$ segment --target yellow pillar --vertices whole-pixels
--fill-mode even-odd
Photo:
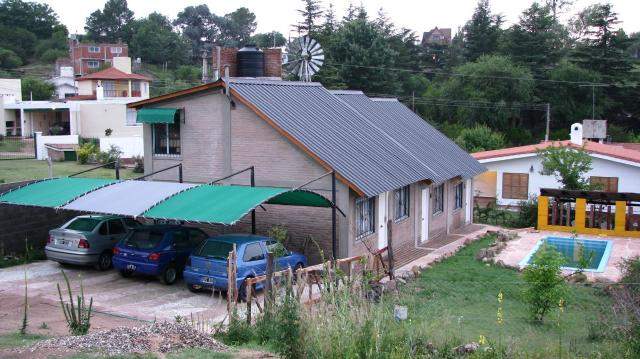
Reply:
[[[541,230],[545,230],[548,225],[548,208],[549,200],[547,196],[539,196],[538,199],[538,229]]]
[[[615,222],[614,233],[617,235],[625,235],[626,219],[626,201],[616,201],[615,206]]]
[[[584,233],[586,218],[586,199],[582,198],[576,198],[575,217],[575,224],[574,226],[577,232]]]

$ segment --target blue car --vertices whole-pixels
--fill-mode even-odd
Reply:
[[[266,255],[267,251],[280,254],[276,259],[276,270],[282,270],[289,267],[295,270],[307,266],[307,260],[304,255],[286,250],[274,239],[262,236],[243,234],[232,234],[209,238],[198,248],[191,255],[184,270],[184,278],[190,291],[197,291],[203,288],[210,289],[227,290],[228,284],[226,267],[228,255],[232,250],[234,244],[236,244],[237,256],[237,266],[236,285],[240,299],[245,299],[246,291],[244,284],[245,279],[266,274]],[[261,289],[262,285],[256,285],[256,289]]]
[[[155,225],[141,227],[134,230],[125,237],[114,247],[112,261],[114,266],[125,278],[135,274],[157,276],[163,284],[172,285],[181,273],[189,256],[194,249],[201,245],[208,236],[203,230],[175,225]]]

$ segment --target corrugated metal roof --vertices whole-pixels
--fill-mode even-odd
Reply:
[[[318,83],[310,83],[240,79],[231,79],[229,86],[242,97],[255,106],[291,136],[329,165],[368,196],[373,196],[422,180],[437,176],[413,156],[399,143],[346,103],[341,101]]]
[[[365,116],[381,129],[403,145],[411,155],[428,167],[436,175],[428,178],[435,182],[440,182],[458,176],[465,178],[470,178],[486,170],[479,162],[456,144],[396,99],[386,98],[369,98],[360,92],[331,91],[338,97],[350,105]]]

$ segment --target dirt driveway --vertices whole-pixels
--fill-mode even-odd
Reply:
[[[26,269],[28,278],[29,318],[29,332],[47,335],[67,335],[66,325],[60,306],[56,283],[65,284],[60,269],[65,270],[70,280],[75,294],[78,290],[81,278],[86,297],[93,297],[95,315],[92,320],[92,331],[120,326],[129,326],[140,325],[140,321],[167,320],[174,320],[176,316],[188,317],[192,314],[214,321],[222,321],[226,313],[226,302],[218,296],[212,296],[210,292],[194,293],[189,292],[182,280],[171,286],[162,285],[154,278],[137,277],[131,278],[123,278],[114,270],[101,272],[91,268],[63,266],[51,261],[43,261],[21,266],[0,269],[0,334],[15,332],[20,326],[22,320],[24,297],[24,275]]]

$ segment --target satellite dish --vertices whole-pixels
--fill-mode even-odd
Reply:
[[[286,51],[283,57],[284,66],[289,73],[297,75],[301,81],[310,82],[313,75],[318,72],[324,61],[324,54],[321,45],[315,40],[306,35],[295,39],[287,44]]]

